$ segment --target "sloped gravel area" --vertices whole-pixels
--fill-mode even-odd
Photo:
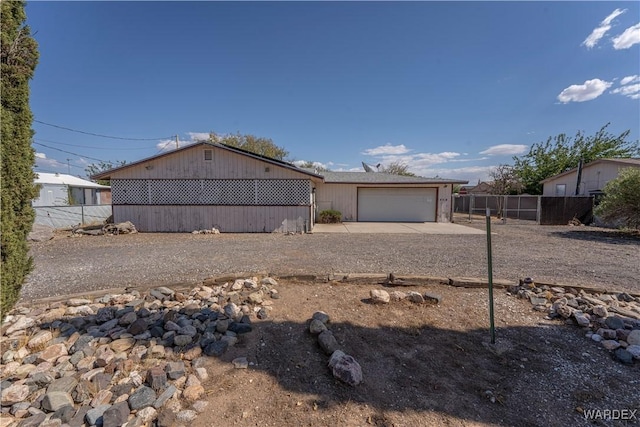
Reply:
[[[393,273],[397,276],[411,275],[455,277],[487,277],[486,237],[482,235],[378,234],[321,234],[293,235],[271,234],[228,234],[210,235],[137,233],[132,235],[68,237],[68,233],[58,233],[53,240],[31,243],[31,252],[36,265],[22,289],[22,300],[79,293],[126,286],[165,285],[180,283],[194,283],[212,276],[243,273],[269,273],[273,275],[351,273]],[[494,278],[512,280],[530,276],[539,282],[604,286],[612,290],[640,292],[640,236],[591,227],[543,226],[532,224],[496,224],[492,226],[492,239]],[[484,230],[484,223],[477,221],[466,225]]]

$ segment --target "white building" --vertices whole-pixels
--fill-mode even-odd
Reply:
[[[66,174],[52,173],[38,173],[35,183],[40,185],[40,193],[38,198],[34,200],[32,204],[34,207],[45,206],[62,206],[85,205],[98,205],[111,203],[111,190],[109,186],[102,185],[86,180]]]

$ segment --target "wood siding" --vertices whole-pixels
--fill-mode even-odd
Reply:
[[[214,227],[223,232],[303,232],[305,223],[309,224],[310,206],[289,207],[283,206],[172,206],[161,205],[153,206],[130,205],[115,205],[113,208],[114,222],[132,221],[140,232],[190,232],[196,230],[210,229]]]
[[[316,185],[316,209],[318,213],[323,210],[328,209],[332,209],[340,211],[344,221],[358,221],[357,210],[358,188],[389,188],[398,187],[398,184],[350,184],[326,183]],[[437,188],[437,201],[436,222],[451,222],[451,216],[452,206],[451,199],[451,185],[423,184],[402,184],[401,187],[406,188]]]
[[[111,179],[311,179],[320,180],[303,173],[250,157],[212,146],[197,145],[190,149],[186,149],[173,155],[168,155],[156,158],[132,167],[117,171],[111,175]],[[204,150],[212,150],[212,160],[204,160]]]
[[[616,178],[622,169],[629,168],[640,168],[640,166],[604,161],[591,165],[588,164],[583,167],[579,195],[587,196],[593,191],[601,191],[608,182]],[[543,184],[543,196],[556,196],[556,184],[565,185],[566,190],[564,196],[574,196],[577,182],[577,170],[548,181]]]

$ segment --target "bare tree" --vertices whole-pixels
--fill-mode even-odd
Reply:
[[[523,185],[514,168],[509,165],[499,165],[488,174],[492,180],[490,193],[496,195],[508,195],[521,194],[523,187]],[[498,218],[503,216],[503,205],[504,197],[497,197],[497,206],[498,210],[497,214]]]

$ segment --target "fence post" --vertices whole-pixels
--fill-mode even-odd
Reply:
[[[508,214],[507,216],[508,208],[508,197],[510,197],[506,195],[502,198],[504,198],[503,205],[503,223],[505,223],[507,222]]]
[[[469,222],[471,222],[472,218],[472,209],[474,199],[474,195],[472,194],[470,195],[469,196]]]
[[[84,209],[84,204],[82,204],[81,207],[81,224],[83,225],[85,224]]]
[[[538,196],[537,200],[536,219],[537,224],[540,225],[541,217],[541,197],[543,196]]]

